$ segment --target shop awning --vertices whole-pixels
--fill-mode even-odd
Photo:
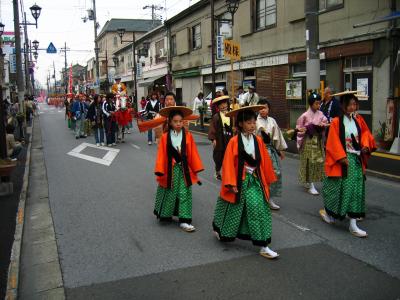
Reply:
[[[147,87],[151,85],[157,80],[165,76],[166,75],[161,75],[163,76],[158,76],[146,78],[144,80],[138,81],[138,86],[143,87]]]

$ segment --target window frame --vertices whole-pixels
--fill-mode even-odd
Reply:
[[[177,56],[177,43],[176,34],[175,34],[171,36],[171,40],[170,44],[171,50],[171,56],[173,57]]]
[[[277,27],[278,17],[277,10],[278,12],[278,2],[277,0],[273,0],[275,1],[275,24],[265,25],[264,27],[257,28],[257,20],[258,16],[257,9],[258,2],[261,0],[254,0],[252,1],[253,23],[253,32],[259,32],[261,31],[270,29],[275,28]],[[267,15],[265,14],[264,18],[266,19]],[[266,2],[268,0],[262,0]],[[265,22],[265,24],[266,24],[266,20]]]
[[[318,10],[320,14],[327,12],[328,12],[344,8],[344,4],[345,0],[341,0],[342,2],[341,4],[331,5],[333,6],[327,7],[327,2],[328,0],[321,0],[323,1],[325,2],[325,8],[321,9],[320,6],[320,0],[319,0],[318,5]]]
[[[197,50],[202,48],[202,44],[201,29],[201,23],[199,23],[197,24],[192,26],[191,29],[191,46],[192,50]],[[200,44],[195,47],[194,42],[195,44],[195,33],[194,29],[197,27],[199,27],[200,30],[198,34],[199,38],[199,42]]]

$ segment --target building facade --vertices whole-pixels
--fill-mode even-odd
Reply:
[[[229,61],[222,58],[216,61],[216,87],[225,87],[230,93],[232,81],[235,87],[254,85],[259,95],[267,97],[272,103],[272,113],[282,128],[293,127],[297,118],[306,108],[306,40],[304,0],[245,0],[241,1],[232,26],[231,17],[227,12],[226,1],[215,1],[215,36],[231,39],[240,44],[240,61],[233,64],[233,73]],[[399,7],[400,1],[384,0],[331,0],[319,0],[319,47],[321,63],[321,88],[328,86],[338,92],[348,88],[362,91],[367,96],[360,101],[360,111],[373,131],[380,131],[383,122],[387,122],[389,98],[394,100],[398,111],[399,84],[398,72],[393,69],[398,47],[398,37],[399,25],[395,22],[383,22],[356,27],[354,25],[388,16]],[[198,2],[166,22],[167,30],[170,40],[170,65],[172,76],[173,87],[178,97],[191,106],[193,99],[200,90],[206,94],[211,92],[211,18],[209,1],[205,0]],[[393,134],[397,129],[398,119],[393,122]]]

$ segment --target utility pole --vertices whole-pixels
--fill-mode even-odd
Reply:
[[[133,34],[132,51],[133,55],[133,59],[134,77],[134,102],[137,103],[137,66],[135,52],[136,52],[135,39],[135,32],[131,33]]]
[[[96,81],[100,79],[99,62],[99,51],[97,39],[97,22],[96,11],[96,7],[95,0],[93,0],[93,14],[94,28],[95,46],[95,59],[96,77]]]
[[[19,107],[19,111],[24,114],[24,104],[23,102],[25,90],[24,89],[24,83],[22,70],[21,49],[21,42],[19,22],[19,15],[18,0],[13,0],[14,25],[15,43],[16,66],[17,84],[17,91]]]
[[[155,22],[154,22],[156,19],[156,11],[159,10],[163,10],[164,8],[164,7],[156,5],[152,4],[154,5],[147,5],[142,8],[145,9],[151,9],[152,13],[152,24],[154,28]]]
[[[319,0],[305,0],[305,14],[306,36],[306,58],[307,86],[307,90],[315,90],[319,89],[320,85],[320,63],[318,46],[319,42],[319,31],[318,12]]]
[[[4,62],[4,58],[2,48],[3,44],[1,36],[0,37],[0,159],[4,159],[7,158],[6,138],[5,123],[5,114],[4,109],[5,107],[3,97],[3,80]]]
[[[55,64],[53,60],[53,70],[54,84],[54,92],[56,95],[57,91],[56,87],[57,87],[56,83],[56,79]]]
[[[211,73],[212,81],[212,99],[215,99],[216,95],[215,78],[215,30],[214,25],[215,27],[214,16],[214,0],[210,0],[211,14],[211,59],[211,63],[212,75]]]
[[[34,70],[32,70],[31,77],[32,93],[32,95],[35,95],[35,85]],[[30,60],[32,63],[33,65],[32,52],[32,45],[30,40],[30,50],[31,48],[30,55]]]
[[[64,71],[63,75],[65,88],[65,94],[69,93],[68,92],[68,88],[67,71],[67,52],[69,49],[67,48],[66,41],[64,44],[64,48],[61,48],[60,51],[64,51]]]

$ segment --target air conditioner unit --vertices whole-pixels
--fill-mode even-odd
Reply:
[[[163,49],[158,50],[160,51],[160,57],[159,55],[160,58],[168,56],[167,55],[167,49],[161,48]]]

